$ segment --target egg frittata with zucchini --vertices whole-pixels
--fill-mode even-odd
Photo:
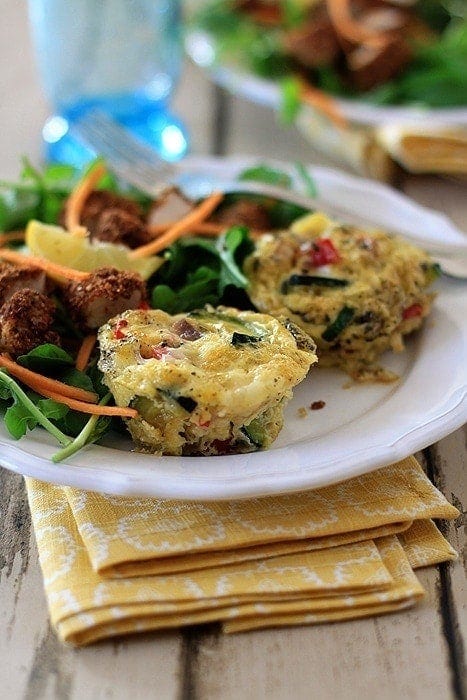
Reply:
[[[292,388],[303,380],[317,359],[315,343],[299,328],[288,320],[254,312],[222,307],[205,309],[172,316],[160,310],[131,310],[113,318],[99,330],[100,357],[99,366],[117,405],[135,407],[139,416],[128,420],[127,424],[138,450],[151,453],[169,455],[211,455],[249,452],[268,447],[278,435],[283,423],[283,408],[292,395]]]
[[[316,341],[320,367],[338,366],[357,381],[393,381],[396,376],[377,365],[377,360],[385,350],[401,351],[404,347],[403,337],[420,327],[430,310],[434,295],[426,289],[439,274],[439,266],[422,250],[398,237],[377,230],[367,231],[354,226],[342,225],[319,213],[313,213],[296,220],[288,230],[273,234],[265,234],[257,240],[255,250],[245,261],[244,270],[249,280],[248,295],[259,311],[277,316],[286,315]]]

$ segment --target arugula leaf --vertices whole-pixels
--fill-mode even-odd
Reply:
[[[318,196],[318,190],[315,182],[309,172],[306,168],[301,162],[294,163],[298,174],[304,184],[306,194],[313,198]]]
[[[440,31],[444,29],[450,21],[451,17],[449,10],[440,0],[419,0],[416,4],[416,10],[419,16],[432,27],[436,30]]]
[[[240,181],[256,181],[287,188],[290,188],[292,184],[292,178],[285,172],[272,167],[262,164],[245,169],[241,172],[237,179]]]
[[[82,449],[85,445],[93,443],[97,441],[109,430],[111,423],[111,418],[107,416],[102,416],[92,415],[84,424],[81,430],[74,440],[67,445],[52,456],[52,461],[57,462],[62,461]],[[108,403],[113,396],[108,392],[101,400],[98,404],[103,405]]]
[[[241,172],[237,179],[240,181],[256,181],[282,187],[289,189],[293,188],[293,178],[286,172],[272,167],[266,164],[261,164],[246,169]],[[305,192],[310,196],[317,197],[317,186],[310,174],[302,162],[296,162],[295,166],[298,176],[303,181]],[[267,198],[267,204],[271,206],[270,198]],[[256,196],[255,199],[261,201],[261,197]]]
[[[65,405],[51,399],[47,398],[40,398],[35,402],[42,414],[51,420],[57,421],[65,417],[70,411],[69,407]]]
[[[171,314],[192,310],[195,299],[198,306],[203,306],[206,304],[211,304],[215,305],[219,301],[218,286],[219,276],[217,272],[207,267],[201,267],[193,273],[187,274],[187,282],[181,289],[176,292],[167,285],[157,285],[152,292],[152,303],[153,307],[161,309]]]
[[[72,440],[66,435],[49,420],[48,416],[41,410],[12,377],[9,376],[4,370],[0,370],[0,386],[3,387],[1,395],[3,399],[5,395],[7,389],[14,403],[7,410],[4,417],[5,425],[12,436],[17,439],[23,436],[28,429],[32,429],[38,424],[43,427],[57,439],[59,443],[65,446]],[[49,409],[55,414],[56,408],[44,403],[42,407],[45,410]]]
[[[28,431],[34,429],[38,424],[38,420],[25,405],[17,401],[5,411],[4,419],[5,427],[14,439],[18,440],[25,435]]]
[[[413,7],[413,12],[436,31],[439,37],[414,47],[414,57],[406,69],[394,80],[371,91],[363,92],[349,86],[340,75],[339,66],[329,65],[320,66],[309,72],[310,83],[331,94],[362,98],[376,104],[391,104],[424,105],[433,107],[463,105],[467,102],[465,74],[466,57],[461,44],[452,43],[450,35],[453,30],[466,31],[467,5],[466,0],[418,0]],[[278,27],[264,28],[240,9],[236,9],[235,3],[216,0],[207,4],[194,16],[193,25],[209,32],[216,39],[215,60],[239,64],[256,75],[274,80],[279,84],[281,95],[280,119],[286,125],[293,123],[300,109],[299,86],[293,76],[296,66],[283,47],[283,31],[306,22],[306,4],[297,0],[285,0],[281,3],[283,10],[283,23]],[[431,59],[426,61],[428,51]]]
[[[79,172],[70,167],[57,173],[56,166],[51,166],[42,173],[35,169],[27,159],[23,159],[23,167],[20,183],[0,182],[0,230],[7,230],[24,227],[31,218],[36,218],[47,223],[56,223],[59,213],[64,201],[78,180]]]
[[[244,65],[258,75],[268,78],[276,78],[285,74],[290,68],[290,60],[283,50],[280,31],[266,31],[241,12],[236,11],[232,3],[222,0],[210,3],[197,12],[194,22],[195,26],[199,27],[213,34],[217,38],[216,55],[217,59],[227,60],[233,56],[240,59]],[[293,19],[291,6],[288,17],[291,22],[298,17],[296,13]]]
[[[240,248],[248,239],[248,228],[241,226],[236,226],[231,228],[223,235],[218,238],[215,246],[222,263],[219,280],[219,292],[222,293],[226,286],[230,284],[243,288],[247,286],[248,280],[242,272],[237,263],[236,259],[236,255]]]
[[[27,158],[23,158],[23,166],[19,182],[13,183],[0,180],[0,231],[6,231],[25,227],[28,221],[34,218],[46,223],[56,224],[66,199],[84,173],[70,166],[57,164],[48,165],[43,171],[34,167]],[[151,200],[147,196],[133,188],[123,189],[115,176],[111,173],[106,173],[97,186],[114,192],[119,192],[139,202],[143,207],[147,208]],[[97,159],[88,166],[85,172],[95,166]]]
[[[60,380],[66,384],[89,391],[93,392],[94,388],[93,383],[89,376],[84,372],[73,368],[66,370],[60,377]]]
[[[6,428],[15,439],[19,439],[25,435],[29,429],[31,430],[41,423],[38,415],[31,412],[30,408],[22,402],[16,399],[12,406],[8,407],[4,416],[4,420]],[[27,395],[37,408],[41,415],[50,420],[56,420],[62,418],[70,410],[67,406],[58,403],[50,399],[42,399],[36,400],[36,397],[29,393]]]
[[[282,79],[279,84],[280,92],[279,121],[286,126],[292,124],[297,117],[302,107],[301,94],[301,88],[300,81],[293,76],[290,76]]]
[[[155,276],[155,285],[152,290],[151,297],[152,306],[163,310],[171,314],[190,311],[208,304],[217,305],[221,303],[228,289],[229,298],[233,298],[231,287],[244,289],[248,281],[240,269],[245,257],[253,250],[253,244],[245,227],[233,227],[215,241],[204,238],[182,239],[168,249],[168,261]]]
[[[39,194],[33,190],[23,190],[0,182],[0,231],[7,231],[21,228],[32,218],[37,216],[40,199]]]
[[[47,343],[36,347],[25,355],[20,355],[17,359],[17,363],[31,370],[39,373],[53,376],[74,365],[74,360],[68,353],[58,346]]]

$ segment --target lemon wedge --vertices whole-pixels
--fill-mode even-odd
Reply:
[[[128,256],[130,249],[124,246],[102,241],[91,241],[88,237],[76,236],[59,226],[45,224],[36,220],[31,220],[28,224],[26,230],[25,241],[31,255],[41,257],[58,264],[66,266],[79,271],[90,272],[101,267],[112,267],[122,270],[127,270],[138,272],[143,279],[147,279],[164,263],[163,259],[157,256],[150,256],[146,258],[133,259]]]

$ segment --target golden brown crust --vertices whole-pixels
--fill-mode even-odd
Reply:
[[[121,271],[114,268],[102,268],[93,272],[83,281],[70,282],[62,292],[64,302],[72,318],[82,330],[92,330],[97,328],[107,321],[110,317],[129,309],[136,309],[146,300],[146,288],[144,282],[138,273],[127,271]]]
[[[0,265],[0,305],[8,301],[14,293],[18,291],[22,288],[33,288],[41,292],[45,290],[46,278],[45,273],[39,268],[27,265],[15,265],[3,261]]]
[[[123,210],[115,208],[110,208],[102,212],[99,218],[92,237],[102,241],[125,245],[131,248],[135,248],[144,245],[150,241],[151,237],[145,225],[140,218],[133,215]]]
[[[121,195],[104,190],[94,190],[87,199],[83,207],[81,215],[81,223],[93,232],[95,227],[102,212],[108,209],[117,209],[142,220],[143,218],[143,213],[138,203]]]
[[[242,200],[223,207],[211,220],[228,226],[237,226],[242,225],[257,230],[268,230],[271,226],[271,221],[267,209],[259,203],[246,200]]]
[[[60,346],[60,337],[52,328],[55,311],[55,305],[47,296],[34,290],[27,288],[14,293],[9,300],[0,308],[0,347],[3,352],[8,352],[15,357],[28,352],[39,345],[46,343],[53,343]]]

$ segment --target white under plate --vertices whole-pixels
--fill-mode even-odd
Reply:
[[[191,59],[202,68],[207,69],[214,81],[234,94],[258,104],[278,109],[281,101],[280,88],[274,81],[261,78],[235,64],[217,61],[215,39],[209,34],[203,31],[192,31],[187,35],[185,43],[186,50]],[[429,120],[430,126],[443,125],[467,126],[467,107],[434,108],[374,105],[361,99],[352,99],[334,98],[341,112],[349,121],[361,126],[377,126],[390,122],[416,123]]]
[[[315,370],[295,391],[293,400],[286,409],[285,425],[273,447],[267,451],[249,454],[218,457],[158,457],[131,452],[131,443],[120,436],[107,437],[106,446],[90,445],[64,463],[54,465],[49,458],[59,448],[45,431],[36,429],[18,442],[13,440],[0,423],[0,463],[13,471],[46,481],[120,495],[139,495],[198,500],[244,498],[320,487],[364,473],[393,462],[433,443],[461,426],[467,418],[467,300],[465,283],[443,278],[436,284],[438,293],[433,312],[422,330],[409,340],[406,352],[399,355],[389,354],[383,358],[383,365],[397,372],[401,380],[389,385],[351,385],[346,375],[337,370]],[[449,220],[418,205],[387,187],[327,169],[309,168],[321,196],[331,202],[333,191],[338,201],[353,202],[356,213],[365,216],[371,198],[371,222],[388,227],[388,214],[403,229],[405,220],[435,241],[436,221],[439,235],[457,243],[462,237]],[[185,161],[186,173],[202,172],[207,181],[233,178],[251,160],[198,158]],[[314,401],[325,401],[324,409],[311,411],[309,407]],[[302,407],[306,409],[306,417],[300,417]]]

